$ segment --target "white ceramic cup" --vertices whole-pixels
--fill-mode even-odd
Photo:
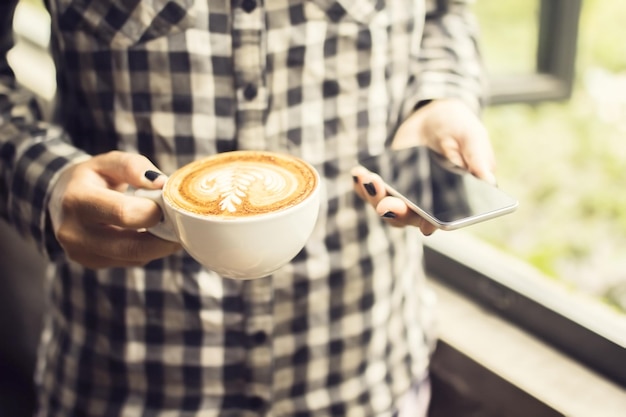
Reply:
[[[148,231],[162,239],[180,242],[184,249],[199,263],[223,276],[238,279],[253,279],[270,275],[293,259],[302,249],[311,235],[318,217],[320,205],[321,183],[319,173],[309,164],[303,161],[316,177],[315,187],[305,199],[294,205],[280,210],[246,217],[226,218],[216,215],[202,215],[184,210],[176,206],[163,196],[162,190],[136,190],[135,195],[152,199],[161,207],[164,215],[162,222]],[[168,188],[169,178],[164,185],[163,190]]]

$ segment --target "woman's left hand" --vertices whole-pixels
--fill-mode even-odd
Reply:
[[[478,177],[495,184],[495,162],[494,153],[485,127],[477,115],[462,101],[455,99],[442,99],[433,101],[417,110],[402,123],[393,139],[391,147],[397,149],[420,145],[426,145],[443,155],[455,164],[466,169]],[[420,228],[424,235],[431,235],[437,228],[408,208],[403,201],[386,193],[384,181],[377,175],[360,166],[353,168],[354,188],[358,195],[373,206],[378,214],[392,225],[398,227],[412,225]]]

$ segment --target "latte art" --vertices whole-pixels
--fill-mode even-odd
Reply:
[[[274,204],[289,197],[297,188],[297,178],[290,172],[279,167],[270,168],[253,163],[242,163],[237,166],[228,168],[220,171],[208,172],[205,176],[197,178],[195,183],[189,183],[189,189],[193,191],[196,197],[219,202],[219,207],[222,212],[226,211],[232,213],[236,212],[246,202],[255,207],[261,207]]]
[[[177,171],[168,181],[164,195],[172,204],[184,210],[203,215],[215,215],[225,217],[245,217],[278,211],[294,205],[305,199],[316,186],[317,178],[309,166],[299,159],[288,156],[254,151],[238,151],[216,155],[190,164]]]

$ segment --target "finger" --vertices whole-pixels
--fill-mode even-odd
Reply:
[[[437,229],[437,227],[432,224],[425,219],[420,217],[419,221],[418,226],[420,230],[425,236],[429,236],[433,234]]]
[[[445,136],[440,141],[440,150],[443,156],[455,165],[463,168],[467,170],[467,164],[465,159],[460,148],[458,140],[452,136]]]
[[[360,165],[352,170],[356,190],[359,196],[375,207],[381,199],[387,195],[385,183],[379,175],[369,171]]]
[[[180,243],[168,241],[157,237],[146,231],[137,231],[125,229],[119,229],[106,226],[103,240],[110,245],[110,249],[106,252],[111,259],[134,262],[137,261],[145,263],[151,260],[165,257],[181,249]]]
[[[157,189],[162,187],[165,181],[165,177],[149,159],[142,155],[116,151],[113,151],[94,158],[93,160],[95,169],[99,174],[107,178],[114,184],[129,184],[134,187],[141,188]]]
[[[482,157],[477,158],[473,159],[470,156],[468,159],[468,166],[469,171],[477,177],[482,179],[493,185],[497,185],[497,180],[495,174],[495,162],[493,162],[493,159]]]
[[[376,212],[388,223],[395,226],[418,226],[418,222],[420,218],[415,212],[408,207],[406,203],[397,197],[388,196],[380,200],[380,201],[376,207]]]
[[[137,267],[144,266],[147,262],[137,261],[130,261],[114,260],[99,255],[92,252],[80,251],[68,255],[71,260],[87,268],[95,270],[99,269],[116,267],[120,268]]]
[[[363,182],[363,176],[366,175],[369,171],[362,167],[357,167],[351,170],[353,181],[353,188],[355,192],[361,199],[366,200],[365,194],[364,190],[362,186]]]
[[[437,228],[420,216],[410,208],[399,198],[389,196],[382,199],[376,207],[377,213],[387,222],[391,225],[396,227],[411,226],[418,227],[424,235],[431,235]]]
[[[68,214],[73,214],[84,224],[107,224],[132,229],[148,228],[157,224],[162,216],[161,209],[154,201],[144,198],[124,194],[116,191],[103,188],[87,188],[67,190],[63,204],[64,212]]]
[[[122,229],[109,226],[92,227],[87,229],[83,229],[74,225],[65,225],[58,230],[57,237],[62,247],[71,259],[87,267],[94,268],[135,265],[143,265],[151,260],[161,258],[177,251],[181,248],[178,243],[166,241],[158,238],[149,233]]]
[[[464,146],[460,149],[467,168],[470,172],[478,177],[495,184],[495,155],[486,128],[481,124],[477,123],[466,132],[467,138],[462,142]]]
[[[380,200],[387,196],[387,194],[384,181],[376,174],[373,174],[366,178],[362,184],[362,189],[364,192],[366,200],[374,207],[380,202]]]

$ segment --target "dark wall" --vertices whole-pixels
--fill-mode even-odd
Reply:
[[[31,417],[34,409],[35,399],[32,381],[35,363],[36,351],[41,328],[41,320],[45,305],[43,294],[45,260],[7,224],[0,220],[0,416],[23,417]],[[433,417],[490,417],[480,406],[455,390],[454,385],[436,372],[432,377],[433,387],[433,402],[430,414]],[[445,356],[437,352],[434,359],[434,364],[446,362]]]
[[[37,345],[41,328],[41,316],[44,308],[43,285],[45,262],[39,254],[27,243],[5,222],[0,221],[0,416],[24,417],[32,414],[34,399],[32,380]]]

